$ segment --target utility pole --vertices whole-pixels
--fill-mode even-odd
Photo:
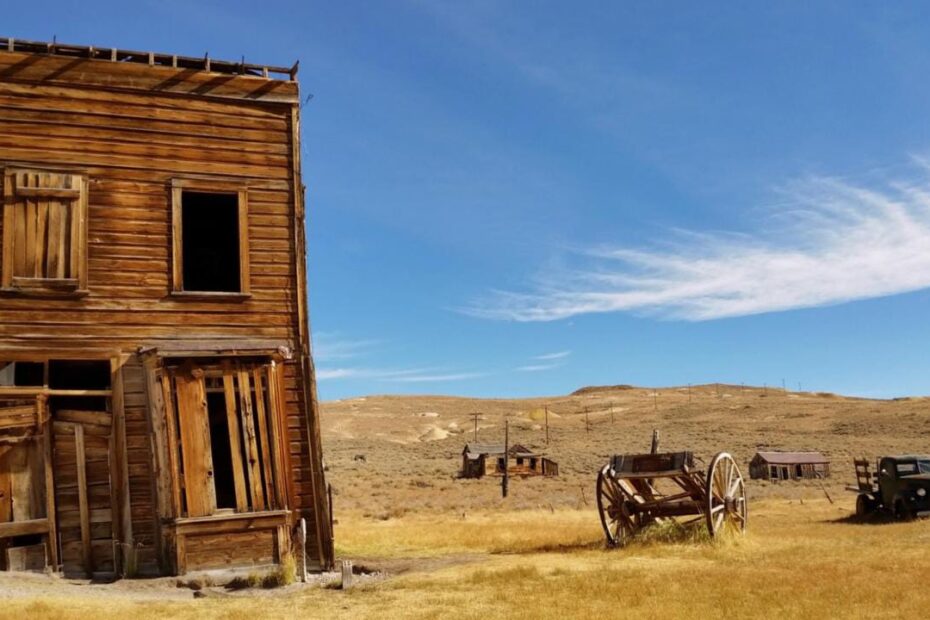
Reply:
[[[614,413],[615,408],[614,405],[611,405],[610,409],[611,417],[611,424],[613,425],[615,422],[615,418]]]
[[[658,390],[654,389],[654,411],[657,412],[657,391]]]
[[[689,383],[688,386],[688,399],[689,405],[692,401],[691,388],[691,383]]]
[[[546,441],[547,446],[550,442],[549,431],[549,413],[548,404],[545,407],[545,423]]]
[[[658,453],[659,441],[659,431],[654,428],[652,438],[651,449],[650,453],[654,455]]]
[[[787,392],[786,387],[786,383],[784,377],[782,380],[783,392]]]
[[[474,420],[474,440],[477,444],[478,436],[478,421],[480,417],[481,413],[479,411],[474,413],[470,414]]]
[[[586,432],[590,432],[589,418],[588,413],[588,408],[586,405],[584,409],[585,413],[585,418]]]
[[[504,498],[508,497],[509,474],[509,420],[505,420],[505,430],[504,453],[504,468],[502,482],[502,497]]]

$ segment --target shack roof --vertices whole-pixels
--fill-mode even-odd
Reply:
[[[491,444],[469,443],[465,445],[463,453],[470,458],[477,458],[482,455],[500,455],[504,454],[504,444]],[[520,444],[514,444],[509,447],[509,452],[510,456],[529,457],[540,456]]]
[[[819,452],[765,452],[759,451],[756,455],[763,460],[771,464],[782,465],[805,464],[826,464],[830,462],[829,459]]]

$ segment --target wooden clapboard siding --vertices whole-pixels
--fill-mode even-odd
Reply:
[[[159,533],[155,527],[158,505],[176,500],[157,496],[150,414],[142,361],[135,353],[142,346],[182,348],[186,340],[209,341],[232,347],[245,341],[288,345],[295,357],[283,366],[282,431],[289,472],[286,487],[292,491],[290,507],[309,520],[311,554],[325,564],[333,561],[321,536],[316,512],[326,508],[316,422],[305,414],[315,406],[300,360],[309,354],[305,293],[303,189],[300,182],[296,83],[133,64],[0,52],[0,166],[79,174],[87,179],[87,293],[82,297],[37,298],[13,295],[0,295],[0,350],[24,356],[52,351],[108,359],[120,351],[128,356],[123,367],[123,401],[131,528],[143,569],[155,566]],[[171,180],[184,177],[240,183],[248,188],[249,297],[239,301],[181,299],[171,296]],[[259,474],[259,486],[251,490],[265,498],[271,493]],[[68,553],[81,544],[70,531]],[[260,455],[273,446],[256,445]],[[46,226],[57,216],[47,213]]]
[[[234,533],[209,534],[186,537],[185,546],[188,570],[214,569],[235,566],[256,566],[272,564],[275,560],[275,538],[276,532],[273,528],[264,530]]]

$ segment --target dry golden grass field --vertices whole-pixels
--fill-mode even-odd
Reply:
[[[0,578],[0,617],[316,618],[575,618],[610,617],[704,618],[715,615],[746,618],[924,617],[929,606],[930,521],[903,523],[851,520],[854,496],[841,488],[853,480],[851,457],[889,452],[929,452],[930,399],[878,401],[725,386],[684,390],[613,389],[545,400],[473,400],[437,397],[373,397],[328,403],[324,407],[324,448],[334,493],[338,555],[387,574],[348,590],[294,585],[274,590],[251,590],[230,594],[217,587],[207,598],[194,599],[190,590],[174,588],[174,580],[128,580],[110,585],[77,585],[42,576]],[[611,453],[647,450],[652,428],[659,428],[663,450],[692,449],[707,461],[718,449],[731,451],[743,467],[758,446],[776,449],[820,449],[833,459],[833,476],[826,485],[750,482],[750,530],[744,538],[710,542],[702,533],[658,527],[622,550],[605,550],[593,498],[595,473]],[[483,412],[479,440],[499,441],[505,415],[511,422],[511,440],[544,450],[562,466],[559,479],[513,479],[509,498],[501,500],[497,479],[457,480],[463,442],[472,438],[472,411]],[[540,411],[550,404],[550,442],[547,449]]]

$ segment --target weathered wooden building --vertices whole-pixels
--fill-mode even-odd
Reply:
[[[305,274],[304,188],[301,182],[297,70],[114,49],[25,42],[0,38],[0,178],[3,200],[0,247],[0,570],[42,564],[70,573],[183,573],[188,570],[276,563],[298,551],[295,532],[301,519],[307,520],[309,565],[327,568],[334,562],[330,510],[323,472],[314,368],[311,356]]]
[[[767,452],[761,451],[756,453],[750,463],[750,475],[751,479],[782,480],[791,480],[825,478],[830,475],[830,460],[819,452]]]
[[[503,475],[506,466],[509,475],[514,476],[558,476],[558,463],[540,454],[532,451],[518,444],[510,446],[505,457],[505,448],[503,444],[485,444],[469,443],[464,447],[461,475],[465,478],[480,478],[487,475]]]

